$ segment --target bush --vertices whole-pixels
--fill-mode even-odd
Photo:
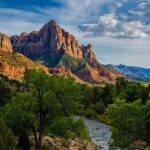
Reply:
[[[85,111],[85,116],[88,118],[94,118],[92,119],[96,118],[97,114],[96,113],[93,109],[87,108]]]
[[[94,110],[97,112],[95,113],[102,114],[104,113],[106,108],[104,104],[105,103],[99,102],[98,101],[95,105]]]
[[[5,81],[0,79],[0,107],[3,107],[11,98],[12,92],[9,86],[11,86]]]
[[[141,105],[141,101],[136,101],[132,103],[126,103],[125,101],[121,100],[116,100],[116,102],[108,107],[108,112],[112,129],[112,139],[110,143],[111,148],[114,149],[129,149],[133,150],[134,144],[135,141],[139,140],[143,140],[147,132],[146,130],[145,123],[147,121],[144,121],[145,117],[145,106],[143,105]]]
[[[50,127],[50,132],[55,135],[67,138],[76,138],[74,137],[83,138],[89,138],[89,135],[87,129],[85,127],[84,123],[81,119],[69,118],[57,118],[59,119],[55,119]]]
[[[15,150],[15,138],[13,134],[10,129],[7,128],[5,121],[0,118],[0,150]]]

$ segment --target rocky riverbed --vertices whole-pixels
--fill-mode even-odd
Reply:
[[[93,120],[89,119],[85,119],[84,122],[85,120],[85,124],[87,128],[89,131],[90,136],[92,141],[93,141],[94,145],[95,143],[96,145],[101,147],[101,150],[109,150],[109,146],[108,143],[110,139],[111,135],[110,128],[109,126],[103,123]]]

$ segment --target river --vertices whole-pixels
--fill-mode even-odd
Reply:
[[[103,123],[93,120],[89,119],[85,119],[85,124],[89,132],[91,139],[96,145],[101,147],[101,150],[109,150],[109,146],[108,143],[110,139],[111,135],[110,128],[109,126]]]

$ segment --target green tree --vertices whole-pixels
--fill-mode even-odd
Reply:
[[[13,134],[10,129],[8,129],[4,120],[0,117],[0,150],[15,150],[15,138]]]
[[[140,85],[134,82],[129,82],[125,90],[125,91],[126,94],[124,98],[128,101],[126,102],[132,102],[141,98],[142,93],[141,92]]]
[[[16,93],[18,94],[14,97],[13,98],[10,103],[6,104],[6,105],[3,109],[3,114],[5,118],[7,124],[12,130],[15,135],[19,137],[18,142],[18,147],[21,147],[26,150],[26,149],[28,150],[29,148],[29,143],[24,143],[28,137],[30,135],[31,131],[35,132],[34,126],[36,123],[36,117],[34,113],[36,110],[36,103],[35,98],[31,95],[33,94],[27,93]],[[21,142],[22,140],[22,144]]]
[[[117,94],[119,94],[124,91],[127,85],[128,81],[126,80],[124,79],[126,78],[121,77],[119,78],[117,78],[115,86],[116,86]]]
[[[104,91],[102,97],[102,102],[107,106],[109,104],[115,103],[114,102],[116,98],[116,90],[114,85],[112,84],[106,84],[104,88]]]
[[[68,117],[72,115],[73,115],[74,112],[78,101],[82,100],[82,96],[80,96],[80,88],[77,84],[76,85],[72,79],[67,79],[62,77],[54,76],[50,76],[45,73],[46,72],[41,71],[37,72],[33,70],[30,70],[26,72],[25,77],[25,83],[28,84],[30,91],[25,93],[18,93],[13,99],[10,104],[6,105],[4,109],[6,119],[9,125],[13,128],[14,132],[18,135],[21,133],[23,133],[28,136],[29,135],[31,131],[33,133],[35,142],[35,146],[36,150],[41,150],[42,140],[45,130],[45,128],[50,125],[55,118],[64,116]],[[15,126],[19,127],[16,130]]]
[[[145,110],[143,105],[142,105],[140,101],[136,101],[132,103],[126,103],[125,101],[121,100],[116,100],[116,102],[108,107],[108,112],[110,120],[112,127],[112,140],[110,143],[111,148],[113,149],[117,149],[117,148],[133,150],[134,149],[134,145],[133,143],[138,140],[143,140],[146,134],[144,118],[145,114]]]
[[[8,83],[5,81],[1,79],[0,80],[0,107],[4,106],[11,98],[12,92]]]
[[[148,142],[146,143],[150,143],[150,100],[148,100],[145,107],[146,111],[145,120],[144,121],[146,124],[146,128],[145,126],[146,131],[146,135],[145,138],[147,139],[144,139]]]
[[[50,128],[51,133],[53,133],[55,135],[61,136],[67,138],[71,138],[69,137],[76,138],[76,137],[83,138],[89,138],[89,135],[87,129],[85,127],[84,123],[82,119],[80,119],[69,117],[60,117],[62,118],[58,117],[60,118],[56,118],[51,125]]]

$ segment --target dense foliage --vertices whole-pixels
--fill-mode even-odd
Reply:
[[[149,98],[150,92],[150,85],[148,86],[143,86],[143,84],[131,81],[128,81],[123,78],[118,78],[115,85],[111,84],[106,84],[105,87],[90,87],[85,85],[81,85],[82,93],[84,98],[82,102],[80,104],[78,113],[95,119],[99,119],[99,115],[106,114],[107,112],[106,110],[108,106],[109,105],[114,103],[116,99],[123,99],[127,102],[133,102],[140,99],[143,105],[144,104],[145,104]]]
[[[106,123],[110,124],[112,127],[112,137],[110,143],[111,149],[117,149],[117,148],[133,150],[135,147],[135,143],[138,141],[147,143],[147,145],[150,145],[150,109],[150,85],[146,85],[138,82],[128,81],[123,78],[118,78],[115,85],[111,84],[106,84],[105,87],[91,87],[82,85],[82,94],[84,95],[84,99],[80,105],[78,109],[78,114],[83,115],[90,118],[97,119]]]
[[[66,138],[73,138],[77,137],[82,138],[88,138],[89,136],[82,120],[75,116],[77,115],[104,121],[112,126],[112,137],[110,143],[110,148],[115,150],[116,148],[134,150],[136,141],[145,142],[150,145],[149,136],[150,138],[150,85],[146,85],[142,83],[137,83],[132,81],[128,81],[123,78],[117,79],[116,84],[107,84],[103,87],[98,86],[94,87],[74,83],[73,79],[60,77],[61,76],[50,76],[41,71],[37,72],[33,70],[30,70],[26,72],[24,80],[22,82],[11,80],[4,76],[0,76],[0,111],[4,117],[0,119],[1,124],[0,128],[4,131],[0,133],[0,141],[2,146],[1,150],[10,149],[7,146],[11,145],[12,149],[16,147],[20,149],[26,150],[30,149],[30,144],[31,140],[29,138],[33,137],[36,149],[39,150],[42,146],[42,140],[45,135],[54,135]],[[3,143],[11,143],[6,145]]]
[[[141,140],[139,141],[144,141],[148,143],[150,143],[150,138],[149,140],[150,132],[150,101],[146,102],[148,103],[144,105],[142,105],[140,99],[139,101],[135,101],[131,103],[128,103],[123,100],[119,100],[118,98],[115,103],[109,106],[108,111],[111,122],[112,128],[112,140],[110,143],[111,148],[115,150],[115,149],[119,148],[123,149],[127,149],[128,148],[130,150],[136,149],[135,144],[136,141]]]
[[[13,134],[10,129],[8,129],[5,122],[2,118],[1,116],[0,119],[0,149],[3,150],[15,150],[15,138]]]
[[[21,147],[25,150],[30,149],[30,143],[29,138],[30,136],[34,137],[35,147],[37,150],[42,148],[42,140],[44,136],[50,133],[56,135],[62,136],[66,136],[67,138],[72,137],[88,138],[88,133],[82,121],[77,119],[74,116],[76,108],[79,102],[82,101],[83,97],[81,94],[81,89],[79,85],[74,83],[72,79],[55,76],[50,76],[45,73],[41,71],[37,72],[33,70],[28,70],[25,75],[24,81],[20,86],[17,81],[16,83],[8,80],[6,83],[8,84],[7,89],[3,83],[0,90],[9,89],[9,86],[12,93],[12,98],[6,96],[10,93],[5,90],[7,94],[3,96],[8,99],[4,99],[2,104],[1,111],[3,113],[3,117],[7,125],[13,132],[18,139],[17,147]],[[55,132],[51,129],[55,128]],[[58,134],[59,130],[61,132]],[[16,87],[13,85],[16,84]]]
[[[65,138],[71,137],[73,138],[77,137],[84,138],[88,138],[89,136],[89,135],[87,131],[85,127],[84,129],[84,124],[83,120],[79,119],[75,119],[70,117],[71,118],[56,118],[51,125],[50,128],[51,133],[53,133],[55,135],[61,136]]]
[[[7,80],[7,78],[6,78],[2,80],[0,80],[0,94],[1,92],[0,97],[0,107],[4,106],[9,100],[10,100],[11,96],[12,93],[9,85],[5,80]]]

